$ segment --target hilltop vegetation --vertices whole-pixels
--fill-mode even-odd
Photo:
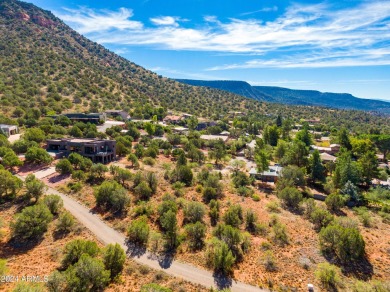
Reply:
[[[283,104],[298,105],[321,106],[342,109],[353,109],[373,112],[373,113],[390,115],[390,103],[378,100],[364,99],[357,98],[349,94],[321,92],[313,90],[295,90],[286,88],[267,86],[252,86],[246,82],[240,81],[216,81],[194,80],[179,79],[177,80],[183,83],[193,85],[219,89],[224,90],[260,101],[280,103]]]
[[[50,114],[73,111],[83,111],[96,112],[105,109],[122,109],[131,111],[132,116],[150,118],[154,107],[159,106],[168,109],[192,113],[203,117],[217,119],[231,110],[247,111],[258,119],[264,120],[279,113],[297,120],[320,118],[330,127],[344,126],[357,131],[362,131],[362,124],[368,124],[386,131],[389,127],[388,120],[358,111],[343,111],[320,108],[263,103],[223,91],[202,87],[189,86],[158,75],[139,66],[115,54],[75,32],[52,14],[33,5],[13,0],[8,0],[0,2],[0,100],[2,116],[0,122],[16,123],[6,118],[18,118],[19,125],[28,124],[29,119]]]

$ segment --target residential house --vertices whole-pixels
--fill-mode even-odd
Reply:
[[[323,163],[334,162],[335,162],[337,158],[334,156],[327,153],[320,153],[320,158]]]
[[[83,156],[91,159],[95,163],[107,163],[115,160],[116,156],[116,140],[109,140],[76,138],[65,138],[61,139],[47,139],[47,151],[57,153],[56,157],[61,157],[70,155],[72,153],[78,153]]]
[[[200,138],[201,139],[208,141],[213,140],[219,140],[219,139],[223,141],[224,142],[226,142],[227,141],[229,137],[228,136],[216,135],[201,135]]]
[[[100,124],[106,121],[106,114],[104,113],[87,113],[89,114],[83,113],[63,113],[65,114],[58,115],[46,116],[48,117],[56,119],[60,116],[64,116],[68,117],[71,121],[76,122],[82,122],[87,123]]]
[[[264,182],[269,182],[276,183],[281,174],[281,172],[283,168],[279,165],[276,164],[272,166],[269,166],[269,169],[265,171],[259,173],[255,167],[250,169],[249,174],[253,177]]]
[[[162,120],[167,124],[177,124],[181,123],[184,119],[183,116],[172,115],[168,115]]]
[[[317,150],[321,153],[327,153],[331,155],[338,153],[340,150],[340,145],[338,144],[332,144],[328,147],[324,147],[313,145],[311,145],[311,147],[313,150]]]
[[[175,127],[172,129],[173,133],[182,134],[186,135],[187,134],[188,134],[189,129],[185,127]]]
[[[0,133],[3,133],[8,137],[12,135],[18,134],[19,133],[19,129],[18,126],[14,125],[0,124]]]

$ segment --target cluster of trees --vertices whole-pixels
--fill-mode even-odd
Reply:
[[[98,291],[103,289],[112,281],[118,278],[122,271],[125,263],[126,257],[125,252],[119,244],[109,244],[104,249],[100,249],[95,242],[86,240],[77,239],[70,242],[65,246],[63,255],[61,271],[55,271],[50,276],[47,285],[50,291]]]

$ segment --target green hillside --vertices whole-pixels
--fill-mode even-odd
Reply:
[[[248,83],[243,81],[229,81],[222,80],[218,81],[177,79],[180,82],[196,86],[201,86],[223,90],[257,100],[262,101],[271,102],[294,105],[304,105],[328,107],[340,109],[349,109],[369,111],[374,113],[390,115],[390,103],[385,101],[358,98],[350,94],[342,93],[337,93],[321,92],[313,90],[297,90],[286,88],[267,86],[252,86]]]
[[[25,124],[26,119],[43,115],[64,112],[85,111],[94,112],[106,109],[128,109],[134,117],[147,117],[153,107],[160,106],[168,109],[191,113],[208,118],[219,118],[231,110],[245,111],[260,119],[273,118],[278,114],[298,120],[319,118],[329,127],[343,126],[357,130],[367,130],[367,125],[384,130],[389,126],[389,120],[358,111],[338,111],[323,108],[295,106],[261,102],[228,92],[210,88],[190,86],[158,75],[135,64],[111,52],[100,45],[91,41],[77,33],[52,14],[33,5],[13,0],[1,0],[0,5],[0,106],[1,122],[10,122],[7,118],[17,119],[20,125]],[[34,113],[30,113],[33,108],[38,109]]]

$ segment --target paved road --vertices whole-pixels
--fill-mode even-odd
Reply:
[[[101,220],[98,215],[94,214],[88,209],[73,199],[61,193],[54,189],[49,187],[47,193],[59,195],[63,201],[65,209],[69,211],[104,244],[119,243],[136,262],[146,265],[157,270],[162,270],[171,275],[185,280],[194,283],[202,285],[208,288],[213,286],[221,288],[228,287],[234,292],[243,292],[268,291],[239,282],[236,282],[229,279],[214,277],[211,272],[195,267],[191,265],[175,261],[168,257],[158,258],[147,252],[131,249],[126,243],[126,239],[122,234],[110,227]],[[24,179],[22,176],[17,177]]]

